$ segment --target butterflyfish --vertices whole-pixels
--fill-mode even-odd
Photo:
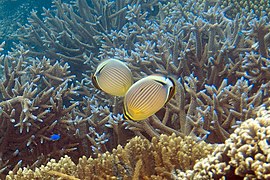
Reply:
[[[128,119],[137,121],[146,119],[154,114],[158,111],[172,98],[175,93],[175,82],[172,78],[157,74],[154,74],[141,79],[132,85],[127,92],[124,98],[124,102],[123,113],[125,118]]]
[[[116,96],[124,96],[127,91],[133,83],[133,77],[131,71],[125,63],[119,60],[111,58],[107,60],[100,63],[92,77],[92,80],[93,84],[96,88],[101,90],[109,94]]]

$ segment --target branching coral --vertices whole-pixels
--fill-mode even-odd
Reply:
[[[0,126],[0,164],[1,178],[10,170],[19,168],[19,167],[28,165],[33,168],[45,162],[50,158],[59,158],[65,154],[68,154],[75,159],[83,155],[93,155],[96,151],[88,147],[97,148],[100,153],[103,140],[106,143],[106,136],[103,135],[105,129],[95,129],[87,116],[78,110],[80,103],[73,98],[78,98],[78,92],[79,86],[73,83],[75,76],[70,74],[68,63],[55,62],[53,65],[50,60],[44,57],[43,59],[34,59],[25,56],[26,52],[18,50],[16,54],[2,55],[1,60],[4,69],[0,83],[1,99],[0,105],[1,111],[0,117],[1,121]],[[60,140],[55,140],[50,137],[55,134],[60,134]]]
[[[220,1],[221,3],[221,7],[223,8],[230,7],[230,9],[227,13],[227,16],[231,18],[232,18],[238,13],[242,11],[242,12],[247,13],[253,13],[260,17],[264,15],[270,15],[270,5],[269,1],[268,1],[246,0],[235,1],[231,0],[226,0],[224,1]]]
[[[0,83],[1,98],[0,107],[1,111],[0,116],[1,121],[0,126],[0,166],[1,178],[3,178],[8,171],[13,169],[15,171],[22,166],[28,166],[32,168],[44,163],[50,158],[54,158],[58,159],[64,155],[67,154],[74,159],[78,159],[82,155],[91,156],[95,156],[100,153],[110,150],[118,144],[125,143],[127,139],[133,136],[123,135],[125,130],[116,124],[123,124],[114,120],[119,117],[112,115],[108,107],[109,104],[102,106],[103,101],[99,104],[94,96],[90,99],[86,97],[79,101],[79,93],[83,94],[83,88],[75,84],[74,80],[75,76],[70,73],[68,64],[59,62],[52,63],[49,59],[45,58],[41,59],[35,59],[25,56],[26,52],[18,50],[16,54],[2,55],[0,60],[3,64],[4,69]],[[55,134],[60,135],[60,139],[55,140],[50,137]],[[2,49],[4,42],[0,47]],[[117,122],[114,126],[113,122]],[[112,122],[110,125],[107,122]]]
[[[82,157],[77,165],[67,156],[63,157],[58,163],[53,159],[48,162],[46,166],[42,166],[33,171],[27,168],[19,169],[18,172],[10,172],[7,178],[13,180],[20,179],[20,180],[36,178],[41,179],[56,179],[59,177],[70,179],[98,179],[103,178],[116,179],[120,178],[127,179],[131,178],[135,179],[172,178],[174,173],[175,169],[187,170],[192,168],[196,161],[201,158],[212,152],[215,146],[207,144],[203,142],[197,143],[189,137],[182,139],[174,134],[170,136],[163,135],[158,139],[153,137],[152,142],[135,136],[125,147],[119,146],[110,153],[108,152],[101,154],[96,159],[90,158]]]
[[[81,65],[87,62],[92,66],[96,65],[91,61],[94,55],[98,55],[98,49],[101,45],[101,40],[104,34],[108,33],[112,30],[117,30],[124,26],[127,21],[124,17],[128,8],[136,5],[138,1],[124,1],[120,0],[114,1],[95,1],[77,0],[73,6],[69,4],[63,3],[59,0],[54,0],[54,4],[55,10],[50,10],[44,9],[44,14],[43,12],[44,19],[40,19],[35,11],[32,12],[31,17],[28,24],[24,26],[21,26],[18,36],[20,41],[25,48],[29,50],[28,55],[33,56],[41,57],[45,55],[52,59],[62,59],[66,62],[70,62],[74,65]],[[147,8],[151,9],[158,1],[151,2],[146,1],[139,5],[139,11],[143,8],[145,12]]]
[[[1,155],[0,168],[2,173],[11,169],[16,168],[15,166],[27,165],[37,163],[46,162],[47,157],[57,157],[72,151],[76,150],[77,143],[72,136],[76,129],[75,122],[75,118],[72,114],[72,109],[78,104],[75,102],[71,102],[72,96],[76,95],[76,86],[66,84],[75,77],[69,75],[67,64],[63,66],[57,64],[51,65],[49,60],[45,59],[41,60],[32,60],[32,67],[27,63],[23,53],[19,59],[9,56],[2,56],[1,59],[4,63],[4,75],[0,82],[1,100],[0,106],[1,110],[0,140],[1,142],[0,149]],[[51,141],[50,136],[56,133],[60,134],[63,137],[57,142]],[[69,101],[70,105],[64,105],[63,101]],[[48,152],[48,147],[52,147]]]
[[[133,71],[135,77],[139,79],[146,75],[157,73],[169,74],[179,79],[178,92],[173,100],[169,102],[166,108],[150,118],[149,122],[142,127],[152,126],[154,128],[148,128],[144,130],[151,136],[157,136],[159,132],[166,133],[164,128],[155,126],[154,122],[162,122],[166,127],[170,127],[184,134],[194,136],[195,138],[204,139],[210,134],[208,141],[222,142],[227,139],[236,127],[244,120],[255,115],[255,109],[263,103],[268,104],[269,90],[268,92],[269,81],[267,81],[268,65],[268,59],[260,56],[268,56],[268,50],[265,45],[269,25],[265,23],[265,19],[258,22],[250,16],[239,15],[233,20],[228,19],[225,15],[226,9],[220,9],[218,3],[213,7],[203,8],[205,4],[199,5],[197,11],[203,12],[200,14],[194,10],[187,16],[183,10],[190,6],[190,3],[172,3],[161,6],[158,16],[155,20],[148,20],[142,25],[138,25],[135,20],[123,27],[120,31],[109,34],[101,49],[101,56],[104,60],[109,57],[118,57],[125,60]],[[252,48],[257,44],[261,44],[264,48]],[[255,69],[252,65],[258,61]],[[263,61],[255,60],[258,58],[263,59]],[[248,82],[243,77],[249,78]],[[264,33],[257,34],[262,30]],[[256,38],[261,35],[263,38]],[[131,12],[127,11],[127,15]]]
[[[5,52],[10,51],[11,48],[14,41],[19,42],[16,40],[18,40],[16,36],[16,31],[19,27],[17,23],[23,24],[27,23],[27,19],[33,9],[36,11],[42,11],[42,8],[49,8],[51,5],[51,1],[43,1],[27,0],[23,1],[17,0],[1,0],[0,3],[0,42],[5,41],[6,43],[5,48]],[[69,2],[72,0],[62,0],[62,2]],[[40,16],[40,13],[38,13],[38,16]]]
[[[270,172],[269,169],[269,161],[270,147],[269,143],[270,133],[269,125],[270,119],[270,109],[266,110],[262,107],[257,113],[256,119],[249,119],[244,122],[231,134],[230,138],[225,141],[225,144],[213,145],[207,144],[203,142],[197,143],[189,137],[182,139],[174,134],[171,136],[161,135],[159,139],[153,138],[151,144],[148,140],[137,137],[133,138],[125,147],[119,146],[110,153],[101,154],[97,159],[82,157],[77,165],[68,157],[63,157],[58,163],[53,159],[44,166],[42,166],[34,171],[27,168],[19,169],[17,173],[11,171],[6,179],[24,179],[39,178],[50,179],[60,177],[70,179],[117,178],[130,179],[128,178],[160,179],[164,178],[169,179],[225,179],[223,178],[269,179]],[[204,158],[201,158],[212,152],[214,153]]]
[[[206,1],[193,7],[191,1],[162,3],[152,2],[154,3],[117,2],[98,1],[89,4],[84,0],[78,0],[73,6],[54,0],[55,11],[44,10],[44,20],[38,18],[33,11],[29,25],[22,26],[19,36],[24,48],[29,49],[27,56],[43,56],[45,51],[47,56],[54,59],[59,57],[66,61],[81,65],[86,63],[91,72],[102,59],[113,57],[126,61],[132,70],[136,80],[146,75],[156,73],[170,74],[179,80],[179,89],[177,95],[165,108],[145,122],[139,123],[128,121],[124,122],[121,116],[121,98],[112,98],[104,94],[92,95],[98,92],[91,87],[91,79],[86,75],[84,79],[77,83],[80,87],[80,95],[84,96],[80,106],[84,109],[82,113],[91,116],[91,122],[100,121],[108,127],[112,128],[114,133],[119,133],[126,129],[137,135],[151,137],[158,136],[163,133],[175,133],[181,136],[191,135],[199,139],[206,139],[210,132],[208,140],[212,142],[211,137],[216,136],[215,141],[223,142],[242,120],[254,116],[255,109],[263,103],[267,105],[269,96],[267,79],[268,49],[268,26],[266,22],[267,16],[257,24],[253,16],[238,15],[232,21],[225,16],[227,9],[220,8],[220,4],[210,1]],[[263,63],[257,63],[255,71],[250,68],[253,64],[254,59],[264,59]],[[151,7],[157,7],[157,14],[151,17]],[[81,68],[79,72],[72,69],[77,75],[76,79],[81,79],[80,72],[85,70]],[[103,114],[103,108],[99,108],[98,103],[103,107],[107,107],[107,111]],[[95,109],[84,108],[95,101],[95,105],[90,107]],[[250,82],[246,81],[241,77],[249,78]],[[257,83],[251,87],[249,83]],[[94,117],[89,111],[95,112]]]

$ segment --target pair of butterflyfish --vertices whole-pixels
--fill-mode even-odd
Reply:
[[[156,74],[150,75],[139,80],[133,84],[133,79],[131,71],[125,63],[119,60],[115,59],[109,59],[99,64],[92,78],[93,85],[97,88],[109,94],[117,96],[124,96],[123,111],[124,117],[127,119],[139,121],[139,120],[143,120],[151,116],[161,109],[172,97],[175,93],[175,83],[173,79],[160,74]]]

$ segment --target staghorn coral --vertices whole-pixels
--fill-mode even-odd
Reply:
[[[252,48],[254,48],[258,49],[262,57],[267,58],[268,56],[268,48],[267,48],[269,44],[270,26],[268,23],[267,25],[267,17],[265,16],[261,18],[260,19],[260,20],[253,19],[250,23],[251,28],[248,32],[247,34],[252,38],[256,38],[258,42],[252,45]]]
[[[23,24],[27,23],[27,19],[31,13],[32,8],[33,9],[37,11],[42,11],[42,7],[47,8],[51,7],[51,1],[47,0],[42,1],[28,0],[23,1],[17,0],[1,0],[0,3],[0,42],[5,41],[6,43],[5,47],[4,52],[10,51],[13,41],[18,42],[16,36],[16,31],[18,27],[19,27],[17,23]],[[62,0],[62,2],[70,2],[70,0]],[[37,16],[40,16],[39,12]]]
[[[62,101],[69,101],[76,92],[77,87],[72,86],[67,86],[67,82],[71,81],[74,77],[69,74],[67,64],[63,66],[57,64],[51,65],[49,60],[45,59],[41,60],[32,60],[32,66],[26,63],[26,59],[22,53],[19,59],[9,56],[1,56],[1,60],[4,64],[4,72],[0,82],[1,100],[0,106],[1,108],[0,142],[1,140],[0,150],[1,154],[0,169],[1,173],[6,172],[11,169],[30,164],[45,162],[48,157],[57,156],[61,156],[76,149],[77,144],[69,133],[75,132],[74,122],[68,120],[73,119],[71,113],[72,109],[78,104],[75,102],[65,106]],[[66,137],[61,139],[59,144],[50,140],[50,136],[54,133],[58,133]],[[51,146],[55,147],[48,151]]]
[[[173,134],[172,136],[161,135],[159,139],[155,138],[154,137],[150,143],[148,140],[137,137],[132,138],[129,143],[126,144],[125,147],[119,146],[110,153],[108,152],[101,154],[96,158],[91,158],[87,159],[85,156],[80,159],[78,164],[76,164],[67,156],[61,158],[58,163],[53,159],[48,162],[45,166],[42,166],[33,170],[26,168],[21,168],[15,173],[11,171],[6,179],[10,179],[14,180],[18,179],[22,180],[35,178],[42,179],[56,179],[60,177],[68,179],[98,179],[102,178],[106,179],[120,179],[118,178],[128,179],[132,178],[135,179],[172,178],[175,169],[187,170],[192,168],[195,163],[195,161],[203,157],[212,152],[215,146],[203,142],[197,143],[189,137],[184,138],[184,139]]]
[[[53,158],[58,159],[67,153],[71,158],[76,159],[83,155],[95,157],[99,153],[110,151],[119,144],[126,142],[132,135],[125,134],[125,130],[116,124],[125,123],[114,121],[119,117],[112,114],[107,106],[110,104],[101,105],[94,96],[91,98],[86,97],[82,98],[79,95],[83,89],[79,85],[75,85],[75,76],[70,73],[68,63],[62,63],[57,61],[53,63],[48,59],[44,57],[42,59],[26,57],[26,53],[22,49],[8,55],[1,55],[0,61],[3,66],[2,77],[0,83],[1,100],[0,105],[0,117],[1,121],[0,126],[0,164],[1,180],[9,170],[17,171],[19,167],[26,166],[33,168],[47,162],[49,158]],[[51,139],[52,134],[59,134],[61,139],[57,140]],[[4,42],[0,46],[0,50],[3,50]],[[110,121],[117,123],[108,125]]]
[[[132,23],[128,23],[119,31],[108,34],[101,49],[101,59],[116,57],[125,60],[133,71],[135,77],[139,79],[146,75],[157,73],[169,74],[179,79],[178,92],[174,98],[167,105],[164,109],[148,120],[143,127],[149,136],[157,136],[161,133],[168,133],[166,126],[177,130],[179,135],[191,135],[199,139],[206,139],[211,142],[224,142],[238,125],[247,118],[255,116],[255,109],[264,104],[269,104],[269,82],[266,75],[269,71],[267,66],[269,59],[260,56],[268,56],[268,35],[269,24],[265,23],[266,16],[258,23],[252,16],[238,15],[232,21],[224,16],[227,9],[221,9],[218,3],[206,8],[204,3],[195,7],[190,11],[186,12],[191,2],[184,3],[172,2],[160,7],[159,15],[153,20],[148,20],[142,25],[136,23],[136,19],[131,19]],[[127,16],[131,17],[132,10],[127,11]],[[134,126],[139,127],[135,122],[127,128]],[[253,61],[258,61],[255,70]],[[264,61],[253,60],[258,58]],[[243,79],[248,77],[249,81]],[[156,126],[161,124],[164,126]]]
[[[1,179],[4,178],[6,173],[10,170],[16,171],[20,166],[28,166],[33,168],[48,161],[48,159],[53,157],[57,159],[66,154],[75,159],[83,155],[93,155],[95,151],[89,147],[100,149],[105,138],[103,129],[95,129],[88,121],[89,118],[78,110],[79,103],[74,99],[78,97],[78,89],[81,88],[73,83],[75,76],[70,73],[68,64],[58,62],[52,63],[48,58],[38,59],[29,58],[25,56],[26,52],[19,50],[15,54],[1,55],[0,61],[3,66],[2,77],[0,81],[0,86],[1,98],[0,107],[1,111],[0,116],[1,121],[0,126],[0,165]],[[62,137],[58,140],[50,139],[52,134],[58,134]],[[3,49],[4,43],[1,43],[1,49]]]
[[[257,117],[253,119],[249,119],[244,122],[231,134],[230,138],[226,140],[224,144],[215,145],[207,144],[203,142],[197,143],[190,137],[180,138],[174,134],[170,136],[165,135],[161,135],[159,139],[153,137],[151,144],[148,140],[137,137],[133,138],[125,147],[119,146],[110,153],[100,154],[96,159],[90,158],[82,157],[77,165],[67,156],[63,157],[58,163],[53,159],[48,162],[46,166],[42,166],[34,171],[28,168],[20,168],[17,173],[10,171],[7,180],[12,179],[24,179],[39,178],[50,179],[60,177],[70,179],[85,179],[106,178],[115,179],[119,178],[128,179],[132,178],[135,179],[141,178],[148,179],[208,179],[234,179],[238,178],[253,179],[269,179],[270,172],[269,169],[269,155],[270,147],[269,143],[270,133],[269,125],[270,119],[270,109],[261,108],[257,113]],[[201,158],[207,155],[207,157]]]
[[[124,17],[128,8],[137,4],[137,1],[124,1],[120,0],[114,1],[93,1],[79,0],[75,1],[74,5],[63,3],[59,0],[52,1],[55,8],[52,10],[44,9],[43,19],[39,18],[36,11],[33,11],[29,20],[29,24],[23,25],[25,26],[20,25],[20,30],[17,35],[20,42],[19,44],[29,50],[28,55],[33,56],[41,57],[45,55],[49,58],[54,59],[62,59],[66,62],[81,66],[82,64],[89,63],[90,66],[96,66],[92,60],[94,56],[98,55],[98,50],[101,45],[101,42],[103,35],[108,33],[112,30],[117,30],[124,26],[127,21]],[[157,1],[144,1],[138,6],[145,11],[157,4]]]
[[[39,19],[33,12],[30,24],[21,27],[22,34],[18,34],[24,49],[29,49],[27,56],[43,56],[45,51],[47,57],[57,58],[80,65],[85,64],[88,70],[86,74],[91,74],[101,59],[112,58],[118,58],[127,62],[133,72],[135,79],[139,79],[146,75],[157,73],[169,74],[178,79],[179,87],[178,94],[170,101],[166,107],[154,116],[141,123],[129,121],[124,122],[121,116],[121,99],[108,96],[103,94],[92,95],[98,93],[91,85],[91,79],[85,74],[83,81],[80,73],[86,69],[82,68],[77,72],[73,65],[72,72],[76,73],[81,96],[84,96],[79,107],[84,107],[95,101],[94,110],[84,108],[101,115],[93,115],[90,121],[100,121],[116,133],[132,131],[136,135],[151,137],[158,136],[163,133],[171,134],[173,132],[180,136],[191,135],[198,139],[206,139],[211,132],[208,141],[223,142],[236,127],[241,123],[242,117],[254,117],[256,108],[263,103],[267,105],[269,94],[268,88],[269,84],[266,77],[268,57],[268,32],[269,26],[265,16],[258,24],[252,15],[238,14],[235,19],[228,19],[225,15],[228,9],[220,9],[220,4],[213,1],[206,1],[193,7],[192,1],[160,3],[154,2],[137,3],[125,1],[121,4],[106,1],[87,4],[85,0],[78,0],[72,5],[54,1],[55,10],[51,11],[44,9],[44,20]],[[250,67],[250,61],[262,55],[266,63],[257,64],[256,69],[265,69],[254,74]],[[150,7],[158,7],[157,15],[151,16]],[[255,87],[247,85],[255,82],[251,79],[257,78]],[[247,77],[251,82],[245,81],[241,77]],[[91,113],[83,111],[82,113],[91,116]],[[106,9],[108,13],[99,14]],[[105,114],[102,107],[107,107]],[[238,97],[242,97],[241,104]],[[119,17],[122,21],[119,26]],[[107,23],[110,18],[112,23]],[[219,138],[213,139],[215,135]],[[241,90],[245,86],[245,90]]]
[[[213,142],[218,142],[216,141],[224,142],[234,130],[237,127],[246,119],[250,117],[254,112],[254,107],[260,107],[263,102],[263,92],[268,93],[268,88],[270,84],[268,83],[255,93],[250,92],[251,87],[248,82],[242,78],[238,80],[235,84],[228,85],[228,80],[224,79],[223,83],[221,85],[218,89],[214,86],[206,85],[204,90],[202,90],[197,93],[193,91],[194,82],[194,78],[190,78],[188,84],[185,83],[188,92],[192,92],[191,103],[191,108],[195,108],[197,104],[197,109],[189,110],[186,116],[187,121],[189,121],[185,123],[187,124],[186,132],[194,133],[194,122],[200,123],[203,128],[208,130],[211,132],[206,141]]]
[[[269,59],[263,57],[252,52],[250,53],[252,54],[247,54],[244,59],[242,68],[245,69],[245,72],[238,72],[239,76],[241,74],[253,84],[253,86],[258,87],[256,88],[260,87],[260,84],[266,84],[270,81],[269,74],[270,76],[269,66],[270,62]]]

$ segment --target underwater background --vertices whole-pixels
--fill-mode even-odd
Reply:
[[[27,0],[0,0],[0,122],[0,179],[112,179],[270,179],[270,46],[270,1],[190,0],[179,1],[153,0]],[[104,92],[93,80],[101,62],[112,58],[122,61],[131,72],[134,83],[155,73],[174,79],[173,86],[175,93],[164,101],[164,106],[154,114],[142,120],[132,120],[126,116],[127,94],[116,96]],[[142,97],[142,103],[150,98],[149,94]],[[114,77],[113,71],[108,71],[109,76]],[[148,111],[153,110],[154,106],[148,106]]]

